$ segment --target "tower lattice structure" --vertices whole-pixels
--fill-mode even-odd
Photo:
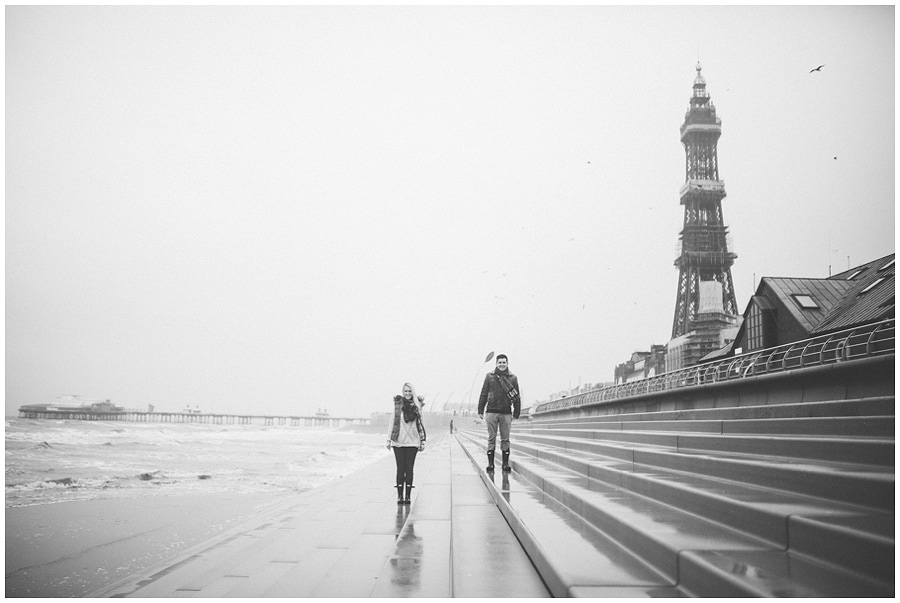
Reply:
[[[714,299],[717,311],[731,317],[738,314],[731,271],[731,267],[737,255],[728,249],[728,231],[724,223],[721,203],[726,195],[723,181],[718,178],[717,142],[721,134],[721,121],[706,89],[706,82],[701,73],[701,66],[698,61],[689,107],[680,130],[686,158],[686,180],[680,191],[680,202],[684,207],[684,222],[680,237],[680,255],[674,262],[680,271],[672,338],[683,336],[693,330],[699,313],[709,310],[709,300],[701,306],[701,283],[715,281],[722,285],[711,288],[717,297],[721,290],[721,305]]]

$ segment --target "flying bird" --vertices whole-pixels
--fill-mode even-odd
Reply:
[[[819,66],[815,68],[810,70],[810,74],[811,73],[818,71],[822,71],[820,70],[826,65],[822,64],[824,65],[819,65]]]

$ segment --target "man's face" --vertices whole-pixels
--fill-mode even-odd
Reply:
[[[507,370],[508,368],[508,359],[504,358],[501,358],[497,360],[497,368],[501,370]]]

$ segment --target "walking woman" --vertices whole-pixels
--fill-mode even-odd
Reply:
[[[413,470],[417,452],[423,451],[425,446],[426,434],[421,417],[421,409],[424,405],[424,397],[416,396],[412,384],[406,382],[403,386],[403,396],[398,395],[394,397],[394,409],[390,425],[387,447],[393,450],[397,466],[396,483],[398,498],[398,504],[410,504],[411,492],[413,485]]]

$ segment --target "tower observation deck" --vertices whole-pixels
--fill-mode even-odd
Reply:
[[[684,220],[680,238],[680,254],[674,263],[679,270],[679,279],[672,333],[672,339],[686,335],[695,329],[699,320],[708,327],[708,316],[713,315],[732,318],[738,316],[731,269],[737,255],[728,249],[728,230],[724,223],[721,202],[726,196],[724,182],[719,179],[717,152],[717,143],[721,133],[721,121],[706,89],[706,82],[701,73],[701,66],[698,61],[689,107],[680,130],[686,158],[686,180],[680,191],[680,202],[684,207]]]

